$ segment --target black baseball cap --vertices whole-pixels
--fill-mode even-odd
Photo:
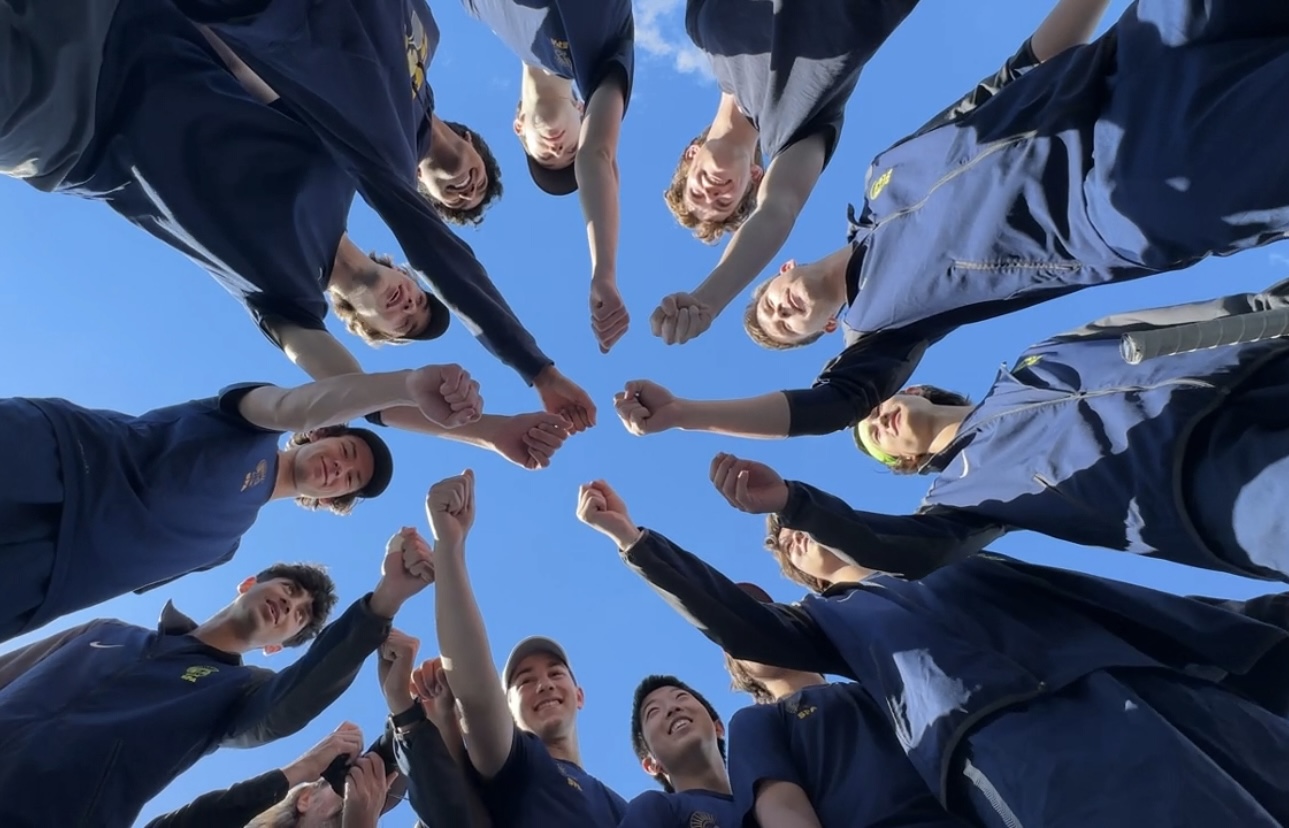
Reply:
[[[365,442],[371,452],[373,460],[373,469],[371,477],[365,487],[355,493],[360,498],[376,498],[385,491],[392,479],[393,469],[392,454],[383,439],[370,429],[350,427],[349,433]]]
[[[553,169],[543,166],[525,152],[527,163],[531,178],[538,187],[547,194],[558,196],[568,195],[576,191],[578,187],[575,170],[575,161],[560,169]]]
[[[447,330],[451,322],[451,310],[432,292],[423,288],[427,301],[429,313],[429,321],[424,329],[415,334],[406,336],[401,338],[411,341],[429,341],[441,337]]]

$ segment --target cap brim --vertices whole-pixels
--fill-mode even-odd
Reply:
[[[366,486],[356,494],[360,497],[367,499],[377,497],[385,491],[392,479],[393,469],[392,455],[387,445],[377,434],[368,429],[362,428],[351,428],[350,433],[363,440],[371,452],[373,459],[373,468],[372,475]]]
[[[736,585],[747,594],[762,603],[775,603],[772,597],[764,590],[756,584],[748,582],[739,582]]]
[[[451,313],[447,306],[430,291],[424,290],[430,312],[429,323],[425,328],[416,334],[404,338],[408,340],[419,341],[427,341],[439,338],[448,330],[451,322]]]
[[[527,162],[530,175],[535,184],[545,193],[556,196],[568,195],[576,191],[578,187],[574,162],[561,169],[553,169],[542,166],[531,157],[526,155]]]
[[[502,673],[503,686],[509,689],[513,673],[518,665],[522,660],[535,653],[547,653],[554,656],[568,668],[571,675],[573,671],[566,652],[560,644],[552,639],[542,636],[531,636],[522,640],[514,647],[506,660]]]

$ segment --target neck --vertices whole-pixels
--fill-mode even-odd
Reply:
[[[459,163],[460,153],[457,147],[457,141],[460,137],[443,121],[436,114],[430,114],[430,133],[429,146],[425,156],[418,165],[418,169],[431,168],[447,168],[454,167]]]
[[[819,262],[822,269],[821,286],[825,293],[825,300],[828,304],[839,308],[848,304],[849,298],[847,287],[847,280],[848,270],[853,251],[850,246],[846,245],[826,257]]]
[[[293,471],[293,451],[279,451],[277,457],[277,468],[272,492],[269,499],[273,500],[296,497],[298,493]]]
[[[555,98],[572,98],[572,81],[553,75],[541,68],[524,64],[521,76],[521,109],[528,112],[540,101],[545,101]]]
[[[929,446],[929,454],[935,454],[944,450],[956,438],[961,424],[968,414],[973,410],[974,406],[948,405],[942,405],[935,408],[931,414],[933,431],[936,435]]]
[[[230,608],[225,608],[209,619],[198,626],[191,635],[206,645],[231,654],[242,655],[251,648],[235,629]]]
[[[570,762],[581,768],[580,750],[575,729],[568,732],[568,733],[553,737],[549,740],[543,739],[543,743],[550,755],[554,758]]]
[[[696,766],[691,769],[672,770],[668,774],[668,780],[675,791],[701,790],[727,795],[731,794],[731,788],[726,768],[720,760],[719,750],[714,742],[697,758]]]
[[[760,133],[740,110],[734,96],[723,92],[714,118],[709,127],[707,138],[708,142],[718,141],[745,150],[750,161],[754,153]]]
[[[792,671],[778,677],[760,680],[777,702],[809,687],[822,685],[827,683],[822,675],[818,674]]]
[[[844,564],[836,569],[827,579],[830,584],[845,583],[858,583],[875,574],[877,571],[851,564]]]
[[[341,238],[328,282],[328,288],[343,297],[355,290],[357,277],[372,267],[372,260],[355,245],[345,233]]]

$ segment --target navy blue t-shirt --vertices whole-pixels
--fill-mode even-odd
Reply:
[[[655,790],[642,793],[633,799],[627,807],[627,812],[616,828],[741,828],[742,824],[732,796],[703,790],[691,790],[669,793]]]
[[[236,412],[239,401],[255,384],[227,388],[220,396],[181,403],[133,416],[113,411],[87,409],[62,399],[30,399],[50,420],[59,446],[65,497],[53,573],[45,601],[29,626],[39,626],[45,620],[228,561],[272,493],[278,469],[278,444],[282,434],[253,426]]]
[[[539,66],[560,77],[573,80],[584,100],[589,100],[603,80],[616,72],[623,84],[625,103],[630,101],[634,67],[634,22],[630,0],[462,0],[467,12],[486,24],[526,65]]]
[[[774,704],[756,705],[739,710],[730,721],[729,771],[740,821],[753,812],[756,785],[765,781],[781,781],[796,784],[806,792],[824,828],[840,828],[909,825],[962,828],[965,824],[945,811],[910,762],[891,731],[889,723],[869,696],[853,683],[833,683],[806,688]]]
[[[246,307],[268,336],[276,319],[309,329],[323,329],[327,306],[324,293],[355,191],[352,177],[336,163],[312,131],[277,107],[261,104],[248,94],[192,24],[167,0],[140,0],[119,9],[109,35],[98,99],[99,113],[110,125],[64,186],[75,193],[101,199],[128,220],[191,258]]]
[[[553,758],[537,735],[516,728],[509,756],[499,772],[490,780],[479,780],[479,792],[493,822],[494,828],[601,828],[616,826],[626,810],[626,801],[618,794],[571,762]]]
[[[835,150],[842,128],[845,107],[863,68],[916,5],[918,0],[715,0],[687,0],[686,29],[693,42],[708,56],[721,88],[736,99],[741,110],[759,130],[761,150],[771,160],[790,146],[814,134],[822,135],[825,146],[825,166]]]

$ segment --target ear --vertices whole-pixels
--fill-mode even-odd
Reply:
[[[581,100],[575,100],[574,105],[578,112],[583,115],[585,114],[585,102]]]
[[[750,168],[750,179],[752,184],[759,184],[764,174],[764,170],[760,165],[752,164]]]
[[[313,793],[313,787],[308,787],[302,790],[295,803],[295,810],[297,814],[302,815],[308,812]]]
[[[911,386],[901,390],[897,395],[908,396],[924,396],[924,388],[920,386]]]
[[[649,776],[656,776],[665,772],[660,763],[651,755],[646,755],[641,761],[641,767]]]
[[[785,273],[795,268],[797,264],[794,259],[789,259],[780,266],[779,273]]]
[[[261,650],[265,656],[271,656],[283,651],[283,646],[279,644],[271,644],[266,646]]]
[[[238,584],[237,590],[239,595],[245,594],[247,592],[257,583],[257,578],[254,576],[249,576]]]
[[[318,506],[329,508],[333,505],[334,499],[332,498],[320,498],[316,500]]]
[[[578,710],[583,709],[585,702],[585,694],[583,689],[579,686],[576,691],[577,707]]]
[[[522,112],[517,112],[517,113],[513,122],[512,127],[516,135],[522,137],[524,125],[524,117]]]
[[[719,720],[714,720],[714,730],[717,738],[724,739],[726,734],[724,724]]]
[[[829,319],[826,323],[823,329],[825,333],[833,333],[838,328],[836,317]]]
[[[686,161],[692,161],[699,150],[699,144],[695,143],[692,143],[686,147],[682,154],[682,158]]]

